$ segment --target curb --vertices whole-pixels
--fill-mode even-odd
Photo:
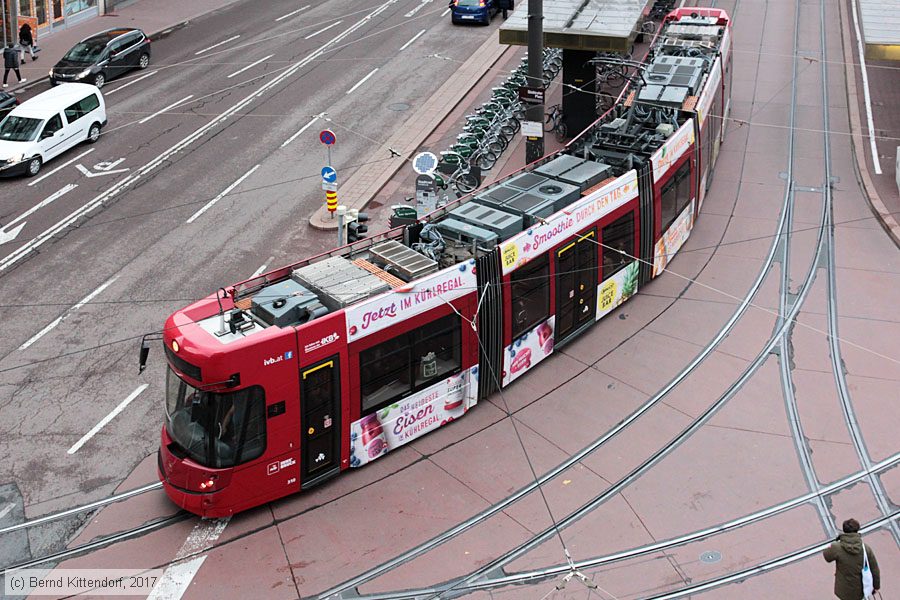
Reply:
[[[848,43],[849,25],[847,9],[845,0],[841,0],[839,4],[842,24],[842,44],[844,59],[844,67],[847,90],[851,140],[854,151],[858,181],[862,186],[866,200],[881,226],[892,240],[896,246],[900,247],[900,225],[884,204],[876,188],[869,172],[863,148],[859,141],[863,137],[860,114],[857,98],[857,90],[856,75],[851,66],[854,60],[852,46]]]
[[[341,188],[341,195],[348,199],[340,202],[348,208],[362,209],[371,201],[405,164],[411,160],[412,155],[450,113],[469,93],[510,47],[498,43],[492,35],[477,49],[470,56],[418,110],[376,151],[369,157],[370,164],[355,171]],[[338,225],[323,205],[309,217],[309,224],[316,230],[336,230]],[[374,162],[376,154],[387,152],[388,147],[400,154],[387,161]]]

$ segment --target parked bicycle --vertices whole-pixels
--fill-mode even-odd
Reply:
[[[564,115],[560,104],[556,104],[551,107],[549,112],[545,114],[546,120],[544,126],[544,130],[547,132],[555,132],[557,141],[562,142],[566,139],[568,133],[566,124],[564,120]]]

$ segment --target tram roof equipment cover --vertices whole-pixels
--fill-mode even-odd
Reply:
[[[544,46],[580,50],[627,52],[633,43],[639,29],[638,25],[645,8],[653,0],[545,0],[543,6],[543,28]],[[518,7],[500,27],[499,40],[501,44],[527,45],[528,2],[520,2]]]
[[[860,11],[862,19],[863,36],[866,49],[866,58],[877,59],[900,60],[900,6],[896,0],[860,0]]]

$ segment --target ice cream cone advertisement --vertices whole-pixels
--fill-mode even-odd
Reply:
[[[553,352],[554,344],[554,335],[555,315],[513,341],[504,351],[503,383],[504,387],[536,365]]]
[[[457,374],[444,378],[441,382],[363,417],[351,424],[351,452],[350,467],[359,467],[465,414],[477,401],[478,367],[474,366]]]
[[[598,320],[623,303],[637,291],[639,274],[639,261],[634,261],[618,271],[598,285],[596,319]]]

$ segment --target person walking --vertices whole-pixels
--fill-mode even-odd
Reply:
[[[32,31],[30,26],[28,23],[24,23],[19,31],[19,42],[23,49],[29,51],[32,61],[36,61],[37,59],[34,48],[34,41]],[[24,62],[24,52],[23,50],[22,62]]]
[[[8,88],[8,77],[11,70],[15,72],[17,78],[20,84],[28,80],[22,78],[19,69],[19,54],[11,41],[4,50],[3,54],[5,67],[3,81],[3,87]]]
[[[504,19],[508,18],[508,11],[513,10],[514,6],[514,0],[498,0],[498,8],[500,8],[502,12],[502,16]]]
[[[872,575],[874,591],[878,591],[880,587],[880,573],[876,558],[872,549],[863,544],[859,531],[860,526],[857,520],[852,518],[843,522],[842,527],[843,531],[829,547],[823,551],[823,557],[828,562],[836,562],[835,572],[834,595],[841,600],[860,600],[864,599],[862,573],[866,559]],[[863,550],[867,553],[864,559]]]

